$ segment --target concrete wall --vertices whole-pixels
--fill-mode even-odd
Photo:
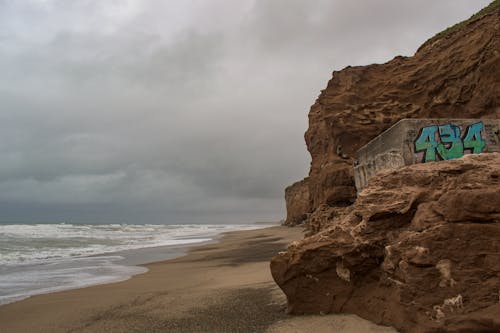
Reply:
[[[403,119],[372,140],[358,151],[354,169],[355,182],[358,192],[364,188],[370,178],[380,171],[386,169],[395,169],[407,165],[459,158],[466,154],[488,152],[500,152],[500,119]]]

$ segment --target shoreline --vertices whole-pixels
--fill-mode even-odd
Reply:
[[[164,244],[104,252],[95,254],[56,258],[52,261],[42,262],[35,262],[4,267],[0,267],[0,274],[11,275],[6,279],[0,279],[0,303],[0,307],[27,299],[34,296],[119,282],[125,281],[136,275],[143,274],[149,270],[145,265],[156,262],[161,262],[184,256],[193,248],[218,241],[226,232],[260,229],[270,226],[278,226],[277,222],[234,225],[244,228],[225,231],[214,234],[193,236],[188,238],[187,242],[183,242],[182,238],[173,240],[180,242],[179,244]],[[70,276],[61,277],[66,272],[72,271],[76,273],[75,269],[79,270],[81,274],[86,274],[87,278],[80,279],[76,277],[70,280]],[[35,273],[45,277],[43,281],[31,280],[25,280],[25,276]],[[52,274],[60,277],[61,281],[50,283],[46,276]],[[23,288],[21,284],[11,285],[20,279],[26,285],[30,284],[33,288]],[[9,285],[17,289],[12,289],[8,293]]]
[[[39,295],[0,307],[0,327],[7,332],[216,332],[288,332],[292,329],[315,327],[317,332],[328,331],[321,328],[325,325],[329,330],[336,325],[344,332],[395,332],[391,329],[377,326],[358,317],[345,315],[292,317],[285,315],[286,299],[272,279],[269,269],[269,259],[292,241],[302,238],[302,229],[278,226],[259,229],[226,232],[207,244],[190,246],[185,255],[168,260],[140,265],[149,269],[145,273],[133,276],[128,280]]]

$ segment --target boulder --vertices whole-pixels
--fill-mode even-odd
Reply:
[[[271,263],[271,271],[274,279],[287,296],[289,312],[294,314],[353,313],[379,324],[390,325],[404,332],[500,332],[500,153],[466,155],[460,159],[413,165],[396,170],[383,171],[373,178],[350,208],[340,213],[334,207],[322,206],[320,210],[323,217],[328,223],[311,236],[291,244],[287,250],[274,257]]]

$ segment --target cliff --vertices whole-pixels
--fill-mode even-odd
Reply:
[[[358,149],[399,120],[405,118],[500,118],[498,79],[500,70],[499,45],[499,31],[500,13],[499,0],[478,15],[429,40],[411,57],[397,57],[387,63],[358,67],[349,67],[334,73],[326,88],[321,93],[309,112],[309,127],[304,137],[312,159],[309,177],[288,189],[286,194],[287,208],[287,224],[292,225],[301,221],[301,217],[312,216],[323,204],[332,207],[345,207],[351,205],[356,197],[352,168],[354,154]],[[297,191],[305,194],[305,185],[308,189],[308,195],[296,195]]]
[[[285,189],[285,197],[287,213],[286,225],[296,225],[301,223],[306,220],[311,209],[310,204],[308,178],[306,178],[301,181],[295,183]]]
[[[311,108],[305,140],[312,159],[309,176],[286,189],[287,225],[306,222],[308,237],[291,245],[271,261],[271,271],[274,279],[287,296],[289,313],[312,314],[336,312],[354,313],[377,323],[393,326],[404,332],[500,332],[500,153],[470,154],[454,160],[414,164],[395,170],[384,170],[372,177],[360,193],[356,192],[353,177],[354,156],[358,149],[402,118],[499,119],[500,35],[500,1],[496,0],[477,15],[431,38],[411,57],[398,57],[385,64],[346,68],[335,73]],[[494,130],[489,139],[498,141],[498,130]]]
[[[279,254],[271,261],[271,271],[275,280],[287,296],[289,313],[300,314],[340,312],[354,313],[379,324],[390,325],[404,332],[500,332],[500,172],[500,153],[470,155],[458,159],[433,163],[416,164],[396,170],[383,171],[373,178],[347,213],[343,215],[330,214],[335,208],[322,207],[322,213],[328,222],[322,231],[289,246],[288,250]]]

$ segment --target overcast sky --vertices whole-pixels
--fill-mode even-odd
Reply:
[[[314,0],[0,0],[0,221],[108,222],[129,223],[248,222],[259,220],[278,220],[284,217],[284,187],[307,175],[310,159],[303,140],[309,108],[333,72],[346,66],[385,62],[397,55],[412,55],[421,43],[439,31],[470,16],[491,0],[376,0]]]

